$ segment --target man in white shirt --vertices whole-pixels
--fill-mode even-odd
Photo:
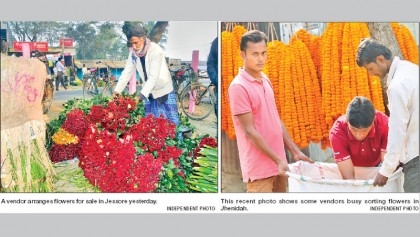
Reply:
[[[83,65],[82,72],[83,73],[83,77],[86,77],[89,73],[90,75],[90,73],[86,67],[84,63]]]
[[[56,85],[56,89],[58,92],[60,83],[61,83],[63,87],[67,90],[67,88],[64,83],[64,72],[66,68],[65,69],[64,63],[64,59],[63,59],[60,57],[57,62],[56,65],[57,72]]]
[[[388,178],[395,170],[401,162],[404,174],[404,192],[416,193],[420,192],[419,144],[419,66],[407,61],[403,60],[396,56],[392,57],[391,51],[384,45],[372,39],[363,39],[358,47],[356,61],[358,66],[366,68],[369,74],[383,78],[387,77],[387,82],[388,88],[387,92],[389,102],[388,106],[390,113],[387,152],[384,157],[384,161],[374,181],[374,185],[383,186],[387,183]]]

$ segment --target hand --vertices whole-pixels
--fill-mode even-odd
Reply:
[[[278,175],[287,176],[286,173],[288,171],[290,171],[289,167],[286,161],[281,161],[278,165],[277,163],[279,173],[280,174]]]
[[[296,162],[300,160],[305,161],[310,163],[314,163],[314,161],[312,160],[303,153],[300,150],[298,153],[293,156],[293,157]]]
[[[383,174],[378,173],[375,178],[373,185],[373,186],[377,186],[384,187],[382,186],[386,185],[387,181],[388,181],[388,177],[381,175]]]

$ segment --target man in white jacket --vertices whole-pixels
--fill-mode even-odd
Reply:
[[[144,83],[139,95],[140,99],[144,100],[145,108],[145,116],[151,114],[155,117],[160,117],[161,114],[170,121],[179,126],[180,123],[176,101],[176,97],[173,91],[173,86],[171,76],[166,61],[164,53],[161,47],[148,39],[143,28],[137,25],[130,25],[125,33],[132,47],[124,69],[115,88],[114,94],[118,94],[122,92],[134,73],[138,72]]]
[[[387,183],[388,178],[395,170],[401,162],[404,174],[404,192],[416,193],[420,192],[419,144],[419,66],[410,62],[403,60],[396,56],[392,57],[391,51],[381,43],[371,39],[363,39],[359,45],[356,60],[358,65],[367,69],[369,74],[383,78],[387,77],[387,82],[388,88],[387,92],[389,102],[388,106],[390,113],[387,152],[385,155],[383,163],[374,181],[374,185],[383,186]]]

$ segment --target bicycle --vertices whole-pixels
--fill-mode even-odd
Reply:
[[[99,85],[98,86],[99,76],[98,78],[99,69],[97,68],[92,68],[94,69],[90,69],[90,74],[86,75],[83,76],[83,96],[86,97],[90,97],[101,94],[104,97],[111,97],[113,93],[117,83],[115,80],[111,80],[106,74],[106,76],[104,75],[103,81],[106,83],[101,91],[98,89]],[[100,62],[96,62],[97,64],[102,62],[98,61]]]
[[[174,85],[174,90],[178,100],[178,105],[187,117],[193,120],[202,120],[208,117],[214,109],[214,105],[216,101],[214,93],[214,86],[210,81],[207,87],[203,82],[192,69],[190,65],[184,64],[179,70],[173,71],[172,77]],[[185,82],[187,83],[180,93],[179,92],[180,86]]]

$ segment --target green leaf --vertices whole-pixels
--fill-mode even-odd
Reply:
[[[166,169],[167,176],[168,174],[169,179],[173,179],[173,172],[169,169],[167,171]]]

